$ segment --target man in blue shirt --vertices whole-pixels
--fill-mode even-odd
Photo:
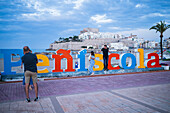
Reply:
[[[27,96],[26,101],[29,102],[30,102],[29,94],[29,90],[28,86],[29,88],[30,77],[32,78],[35,91],[36,98],[33,100],[36,101],[39,99],[38,96],[38,92],[37,77],[37,68],[36,64],[38,63],[38,59],[37,59],[36,55],[31,53],[29,47],[27,46],[26,45],[23,49],[25,55],[21,58],[22,60],[23,65],[24,63],[24,72],[25,80],[25,84],[26,98]]]

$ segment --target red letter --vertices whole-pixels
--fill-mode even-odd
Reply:
[[[63,69],[61,69],[61,59],[66,58],[67,60],[67,70],[66,68],[65,72],[72,72],[76,70],[74,69],[73,68],[73,59],[71,55],[70,54],[70,50],[65,50],[61,49],[56,52],[58,54],[56,55],[52,55],[52,58],[55,58],[55,69],[51,71],[54,72],[63,72]],[[63,55],[60,55],[61,54]]]
[[[151,59],[151,56],[155,56],[155,59],[149,60],[147,63],[147,67],[150,68],[161,67],[161,65],[159,65],[159,58],[158,54],[154,53],[150,53],[149,55],[148,53],[148,59]],[[150,65],[154,62],[156,63],[154,65]]]
[[[112,68],[111,61],[112,57],[116,57],[116,60],[119,60],[119,54],[114,53],[109,55],[108,68],[110,70],[116,70],[121,68],[119,66],[113,67]]]

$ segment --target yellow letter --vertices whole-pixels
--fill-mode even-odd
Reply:
[[[97,57],[99,57],[99,60],[103,60],[103,55],[101,54],[95,54],[95,65],[98,65],[100,67],[96,68],[93,67],[93,70],[96,71],[103,70],[104,67],[103,62],[96,60]]]
[[[49,60],[47,56],[40,54],[35,55],[37,56],[37,59],[41,59],[42,61],[43,62],[38,62],[37,66],[49,66]],[[49,72],[47,68],[46,68],[42,70],[38,70],[38,73],[48,73]]]
[[[138,68],[145,68],[144,63],[144,53],[143,49],[138,49],[139,55],[139,60],[140,62]]]

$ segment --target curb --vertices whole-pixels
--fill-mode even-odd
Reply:
[[[139,72],[125,73],[111,74],[105,74],[97,75],[93,75],[89,76],[91,75],[83,76],[69,77],[55,78],[38,78],[38,81],[42,81],[53,80],[68,79],[84,78],[90,77],[94,77],[109,76],[124,75],[130,74],[134,74],[147,73],[152,73],[161,72],[165,72],[169,71],[170,73],[170,70],[162,70],[160,71],[155,71],[143,72]],[[0,84],[11,83],[16,83],[23,82],[21,80],[19,81],[8,81],[0,82]]]

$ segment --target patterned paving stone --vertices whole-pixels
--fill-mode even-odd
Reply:
[[[40,100],[37,102],[33,102],[34,94],[34,90],[30,91],[30,96],[32,100],[31,104],[24,101],[25,97],[24,86],[22,86],[22,83],[18,83],[0,84],[0,113],[35,113],[33,112],[40,113],[100,113],[139,113],[139,112],[143,113],[148,112],[153,113],[162,112],[167,113],[166,112],[170,111],[170,88],[169,90],[170,84],[170,71],[163,72],[145,73],[135,74],[121,75],[111,76],[95,77],[72,79],[54,80],[46,81],[42,81],[38,82],[39,88],[39,92]]]
[[[131,87],[144,86],[159,84],[163,84],[170,83],[170,71],[166,71],[164,72],[142,73],[141,73],[122,75],[111,76],[93,77],[84,78],[68,79],[56,80],[42,81],[38,82],[39,90],[39,96],[42,97],[54,96],[61,95],[67,95],[81,93],[95,92],[96,91],[110,90],[122,88],[127,88]],[[22,83],[9,83],[7,84],[0,84],[0,102],[12,101],[16,100],[20,100],[25,99],[25,95],[24,86],[23,87]],[[34,90],[30,91],[30,97],[33,98],[35,97]]]
[[[117,113],[122,112],[126,113],[149,112],[156,112],[155,110],[148,108],[125,99],[115,95],[109,92],[103,91],[101,92],[96,92],[92,93],[80,94],[66,96],[62,96],[56,97],[59,102],[65,113]]]
[[[156,108],[157,108],[167,111],[167,112],[170,111],[170,84],[165,84],[163,85],[156,85],[144,87],[133,88],[123,89],[116,90],[112,90],[112,92],[115,92],[127,97],[128,97],[141,102],[147,104]]]
[[[24,101],[9,102],[5,103],[0,103],[0,113],[48,113],[46,112],[52,113],[56,113],[53,106],[51,101],[50,98],[44,98],[40,99],[38,102],[34,102],[33,100],[29,103],[28,103]]]

